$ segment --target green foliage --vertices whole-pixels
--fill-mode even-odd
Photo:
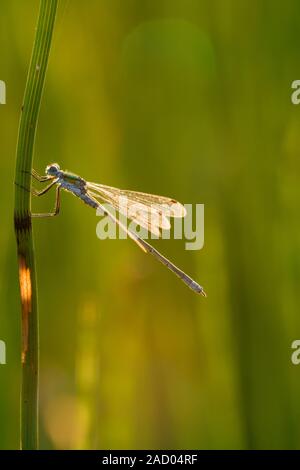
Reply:
[[[39,291],[41,348],[41,448],[298,448],[300,440],[299,410],[300,368],[290,362],[292,340],[299,339],[300,329],[298,291],[300,266],[299,227],[299,138],[300,108],[290,103],[290,82],[300,78],[298,0],[282,2],[200,0],[118,0],[88,1],[63,1],[59,10],[35,148],[34,167],[40,172],[53,161],[91,181],[171,196],[185,203],[205,203],[205,246],[201,252],[185,251],[182,240],[158,241],[154,245],[207,288],[207,300],[193,294],[156,261],[145,255],[131,241],[99,241],[94,234],[98,220],[93,212],[68,194],[63,194],[61,215],[56,219],[34,221]],[[14,236],[12,227],[14,155],[19,114],[35,27],[37,1],[28,2],[2,1],[0,23],[0,78],[7,83],[7,104],[1,107],[1,153],[11,158],[1,158],[2,188],[0,246],[0,337],[7,345],[7,365],[0,365],[0,423],[7,423],[0,432],[0,448],[18,448],[19,372],[19,311]],[[53,207],[54,193],[34,202],[34,212],[48,211]]]

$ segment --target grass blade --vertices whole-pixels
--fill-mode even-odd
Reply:
[[[15,181],[15,211],[14,216],[18,258],[22,317],[22,378],[21,401],[21,449],[38,449],[38,377],[39,343],[37,293],[33,238],[31,223],[31,203],[30,192],[24,189],[31,187],[31,179],[30,175],[32,168],[34,144],[39,112],[49,55],[58,0],[41,0],[38,21],[30,65],[27,79],[18,135]]]

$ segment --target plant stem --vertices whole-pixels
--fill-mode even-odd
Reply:
[[[14,216],[18,258],[22,317],[22,378],[21,401],[21,449],[38,449],[38,377],[39,343],[37,293],[33,238],[31,222],[31,202],[30,193],[34,143],[42,94],[48,61],[58,0],[41,0],[38,21],[31,60],[28,73],[23,104],[21,114],[17,147],[16,169],[15,176],[15,209]]]

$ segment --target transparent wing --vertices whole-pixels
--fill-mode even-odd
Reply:
[[[112,198],[118,198],[123,196],[129,199],[134,202],[139,202],[149,207],[156,208],[160,210],[164,214],[169,217],[178,217],[180,218],[186,216],[186,211],[183,205],[177,201],[171,198],[140,192],[120,189],[112,187],[94,183],[88,182],[87,184],[88,188],[92,189],[99,193],[104,200],[105,196]]]
[[[170,198],[133,191],[129,191],[98,184],[87,182],[87,191],[95,198],[99,198],[110,203],[114,208],[137,224],[154,234],[160,236],[160,229],[169,230],[171,226],[168,217],[184,217],[186,213],[185,208],[178,202]]]
[[[143,251],[152,255],[160,262],[164,265],[177,276],[191,289],[195,292],[200,294],[206,297],[203,287],[198,284],[198,283],[185,273],[176,266],[169,260],[165,257],[157,250],[144,240],[139,237],[129,229],[108,210],[102,205],[103,204],[98,203],[98,207],[102,209],[103,213],[107,215],[127,233],[128,235]],[[98,201],[95,199],[96,203]]]

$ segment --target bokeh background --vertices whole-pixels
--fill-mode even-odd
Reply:
[[[157,241],[153,244],[206,287],[207,300],[196,296],[162,266],[127,240],[97,240],[95,232],[98,219],[90,209],[65,193],[61,214],[57,219],[34,221],[40,312],[40,440],[42,449],[227,448],[298,448],[300,440],[300,368],[291,363],[291,342],[300,338],[299,291],[300,265],[299,209],[299,141],[300,108],[291,104],[291,82],[300,78],[299,1],[243,0],[62,0],[59,8],[36,141],[34,165],[42,173],[47,163],[55,161],[91,181],[172,196],[185,203],[205,203],[205,245],[202,251],[185,251],[183,240]],[[15,152],[20,111],[38,11],[38,1],[2,0],[0,22],[0,78],[7,84],[7,104],[0,107],[1,158],[0,305],[0,337],[7,345],[7,365],[0,365],[0,449],[19,448],[20,336],[20,308],[17,278],[16,246],[13,229],[13,205]],[[33,202],[35,211],[52,209],[54,194]]]

